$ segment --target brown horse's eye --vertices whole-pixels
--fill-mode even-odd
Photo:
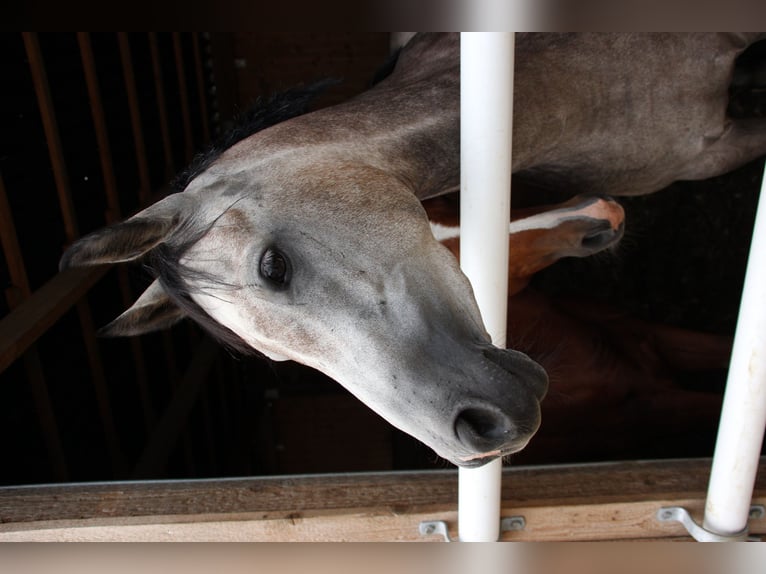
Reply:
[[[261,276],[276,286],[283,287],[289,283],[290,267],[287,258],[280,252],[273,248],[269,248],[264,251],[260,261],[259,268]]]

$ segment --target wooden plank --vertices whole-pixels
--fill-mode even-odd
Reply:
[[[66,269],[55,276],[0,321],[0,373],[23,353],[87,292],[108,270],[109,266]]]
[[[39,421],[53,474],[59,481],[67,481],[68,473],[65,455],[61,442],[57,423],[51,402],[39,354],[34,346],[30,346],[23,357],[25,371],[35,404],[35,408]],[[0,175],[0,238],[13,288],[6,289],[6,297],[10,309],[14,309],[31,296],[31,290],[8,199],[2,175]]]
[[[149,202],[151,190],[151,182],[143,131],[133,63],[128,36],[126,32],[118,32],[118,41],[124,80],[130,115],[139,176],[139,205],[145,207]]]
[[[0,240],[13,287],[8,294],[9,301],[12,307],[30,295],[31,291],[21,250],[19,243],[14,221],[2,176],[0,174]]]
[[[204,76],[205,70],[205,63],[201,54],[200,41],[200,32],[192,32],[193,42],[193,50],[197,85],[199,101],[199,110],[202,128],[203,139],[206,144],[209,142],[211,137],[209,125],[209,120],[207,108],[207,99]]]
[[[79,235],[66,163],[46,71],[36,33],[23,33],[25,45],[47,143],[67,239],[70,243],[77,239]],[[119,476],[124,465],[111,410],[100,353],[97,345],[91,311],[86,302],[78,301],[76,306],[88,359],[94,389],[110,457],[115,474]]]
[[[422,520],[445,520],[455,536],[457,489],[457,471],[432,471],[163,482],[145,482],[9,488],[0,489],[0,540],[104,540],[267,541],[422,540],[417,527]],[[503,533],[503,540],[594,540],[686,538],[682,525],[657,521],[655,517],[660,506],[683,505],[698,518],[703,509],[710,459],[689,460],[624,462],[587,465],[505,468],[503,476],[503,516],[523,515],[528,523],[524,531]],[[761,461],[754,502],[766,503],[766,459]],[[751,520],[750,534],[766,534],[766,519]]]
[[[156,32],[149,32],[149,40],[156,96],[163,147],[163,151],[165,162],[165,178],[169,181],[174,175],[176,170],[173,156],[167,112],[167,108],[164,90],[163,77]]]
[[[86,32],[78,32],[77,35],[92,117],[93,120],[107,203],[107,211],[105,217],[106,223],[113,223],[121,219],[121,210],[119,202],[119,194],[113,166],[111,149],[96,69],[95,60],[90,39],[90,34]]]
[[[190,413],[202,389],[219,350],[218,344],[209,339],[204,339],[194,353],[183,380],[174,394],[171,402],[156,427],[133,473],[135,477],[143,477],[149,475],[155,469],[163,466],[181,434]]]
[[[177,364],[176,355],[170,330],[164,330],[162,333],[163,347],[171,391],[175,394],[182,383]],[[186,427],[182,433],[182,444],[184,459],[186,466],[186,471],[189,476],[196,476],[197,472],[194,457],[192,438],[189,427]]]
[[[238,99],[237,75],[234,66],[235,55],[233,34],[222,32],[210,32],[210,40],[212,72],[216,88],[213,98],[216,104],[216,111],[218,115],[218,124],[224,126],[232,121],[235,116],[240,105]],[[253,94],[248,95],[251,99]]]
[[[92,117],[94,124],[107,203],[106,223],[114,223],[122,217],[116,178],[114,170],[106,119],[96,71],[95,60],[90,40],[90,35],[86,32],[77,32],[78,39],[89,98]],[[145,430],[148,435],[156,422],[156,415],[149,390],[145,362],[139,339],[131,337],[130,344],[142,408]],[[126,308],[132,305],[134,297],[131,291],[127,270],[121,265],[118,269],[118,281],[123,303]],[[136,140],[137,152],[144,146],[140,131],[136,133],[134,124],[134,138],[141,138]],[[134,85],[126,85],[129,102],[136,99]],[[143,195],[144,199],[148,198],[148,189]],[[129,47],[123,48],[121,37],[121,53]],[[148,184],[148,172],[143,174],[147,179]],[[126,72],[126,82],[130,79]],[[131,106],[131,118],[134,115]]]
[[[188,87],[184,65],[184,57],[180,32],[173,32],[172,34],[174,51],[176,64],[176,70],[179,87],[179,91],[184,137],[184,142],[185,158],[188,163],[192,161],[194,150],[194,146],[189,102],[188,99]]]
[[[55,181],[67,240],[72,243],[79,236],[74,207],[71,196],[68,173],[63,153],[63,147],[61,141],[45,68],[37,34],[32,32],[24,32],[23,36],[29,64],[50,156],[51,165]]]

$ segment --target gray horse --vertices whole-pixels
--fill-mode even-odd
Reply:
[[[126,262],[148,256],[158,278],[132,307],[106,328],[107,334],[137,334],[168,326],[185,316],[194,318],[232,347],[258,351],[275,360],[290,359],[309,365],[334,378],[395,426],[412,435],[458,466],[475,466],[522,449],[540,425],[540,405],[548,387],[545,371],[522,353],[493,347],[485,331],[469,284],[452,256],[433,236],[420,200],[457,190],[459,182],[459,36],[452,34],[418,34],[404,47],[391,74],[372,89],[345,103],[270,125],[210,155],[184,179],[183,188],[125,221],[78,240],[63,256],[62,267]],[[527,177],[577,192],[618,195],[650,193],[679,178],[705,178],[731,169],[766,151],[766,127],[763,121],[732,121],[726,117],[726,95],[735,57],[757,36],[729,34],[538,35],[517,36],[513,169]]]

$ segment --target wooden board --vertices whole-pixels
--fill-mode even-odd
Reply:
[[[417,526],[424,520],[446,520],[452,536],[456,536],[457,473],[453,471],[431,471],[185,481],[116,483],[8,488],[0,489],[0,541],[154,541],[327,541],[440,540],[436,536],[421,538]],[[708,459],[695,459],[504,469],[502,516],[524,515],[527,525],[524,531],[503,533],[503,540],[602,540],[675,538],[687,536],[681,524],[657,522],[656,513],[661,506],[683,505],[699,520],[702,513],[710,465]],[[766,504],[766,459],[762,460],[753,502]],[[766,519],[751,520],[750,531],[755,534],[766,533]]]
[[[111,268],[107,266],[103,266],[67,269],[60,272],[0,321],[0,373],[19,357],[66,312],[85,295],[88,290]]]

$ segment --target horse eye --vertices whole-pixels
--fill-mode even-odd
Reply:
[[[286,286],[289,281],[290,268],[287,258],[280,252],[272,248],[269,248],[264,251],[260,261],[259,268],[261,276],[278,286]]]

